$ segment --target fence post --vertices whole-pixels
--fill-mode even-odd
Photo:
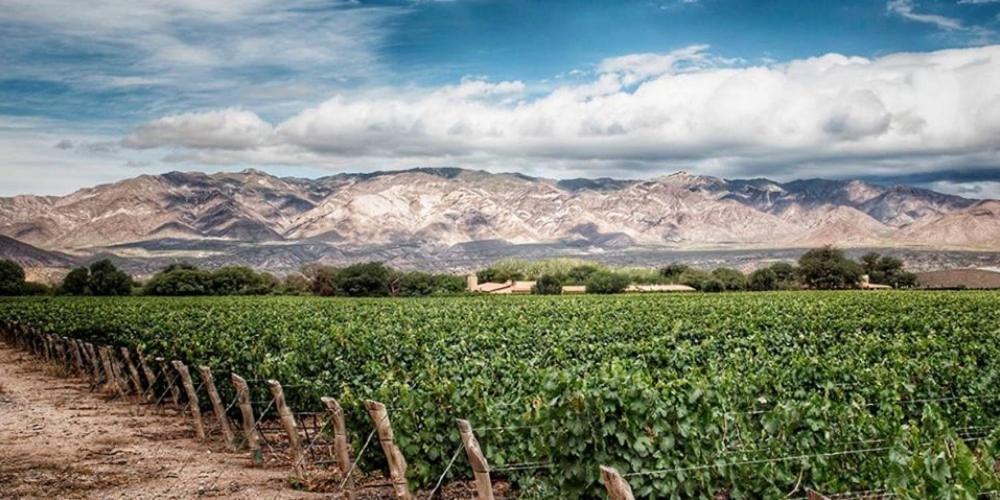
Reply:
[[[79,341],[76,339],[70,339],[69,341],[71,350],[76,368],[79,375],[83,375],[86,373],[83,360],[83,356],[80,350],[79,345]]]
[[[192,416],[193,424],[197,440],[205,440],[205,435],[198,397],[191,379],[188,368],[180,360],[175,360],[171,362],[179,375],[186,392],[189,402],[189,406]]]
[[[479,499],[490,500],[494,498],[489,466],[480,448],[478,441],[473,432],[471,425],[467,420],[457,419],[456,421],[460,434],[462,442],[467,454],[468,460],[473,470],[477,490]]]
[[[122,391],[118,384],[118,382],[114,375],[114,372],[109,353],[109,348],[106,346],[99,346],[98,349],[103,366],[105,375],[105,383],[111,388],[113,392],[120,394]]]
[[[155,393],[156,379],[156,375],[150,367],[143,353],[137,348],[136,352],[142,372],[146,379],[147,383],[147,400],[152,400],[156,397]]]
[[[263,464],[263,457],[257,433],[251,401],[249,388],[245,380],[233,372],[231,379],[237,394],[242,417],[243,428],[249,448],[251,452],[253,464],[258,466]]]
[[[609,500],[635,500],[630,486],[626,480],[620,475],[616,469],[600,465],[601,477],[606,487],[609,496]]]
[[[175,406],[179,406],[180,400],[180,391],[176,382],[176,377],[174,377],[174,382],[171,383],[170,371],[164,358],[156,358],[156,360],[159,364],[161,369],[161,373],[164,378],[164,384],[171,396],[171,401]]]
[[[136,390],[136,394],[141,397],[144,392],[143,384],[142,384],[139,373],[131,358],[130,350],[126,347],[121,347],[121,352],[126,364],[132,382]]]
[[[54,340],[56,350],[57,358],[57,362],[65,368],[66,366],[66,358],[65,347],[63,342],[61,338],[56,337]]]
[[[89,342],[84,344],[84,349],[88,352],[92,366],[93,374],[94,379],[95,383],[101,381],[101,361],[97,354],[93,345]]]
[[[356,496],[352,470],[351,472],[350,448],[346,433],[346,425],[344,413],[342,408],[334,398],[324,397],[321,400],[326,408],[333,424],[334,436],[334,447],[337,464],[342,472],[345,476],[345,489],[349,500],[354,500]]]
[[[116,356],[113,347],[107,346],[107,352],[108,358],[111,364],[112,373],[119,388],[120,392],[123,396],[127,395],[129,391],[129,385],[127,377],[123,374],[123,368]]]
[[[229,424],[228,418],[214,382],[214,378],[208,366],[200,365],[198,369],[213,408],[213,412],[217,419],[227,445],[230,449],[235,450],[235,441],[234,436]]]
[[[386,408],[383,404],[375,401],[368,400],[364,403],[366,408],[379,436],[380,443],[387,460],[395,496],[400,499],[407,500],[412,500],[405,474],[407,467],[405,459],[395,442],[393,432]]]
[[[286,403],[281,384],[275,380],[268,380],[267,383],[274,399],[276,409],[279,415],[280,420],[289,438],[289,443],[295,471],[301,479],[303,470],[302,468],[303,452],[299,435],[294,417],[291,412]]]
[[[808,500],[831,500],[828,496],[822,494],[808,487],[806,490]]]

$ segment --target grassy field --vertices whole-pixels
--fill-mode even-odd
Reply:
[[[1000,421],[1000,292],[779,292],[682,295],[469,297],[414,299],[228,298],[49,298],[0,300],[0,320],[32,325],[52,332],[142,348],[147,353],[209,365],[253,379],[276,378],[288,386],[289,399],[296,410],[318,409],[320,396],[336,396],[348,410],[356,448],[370,428],[359,402],[371,398],[387,403],[414,482],[427,483],[440,474],[458,443],[453,418],[471,419],[497,476],[510,478],[528,496],[590,497],[599,493],[597,464],[613,465],[628,475],[638,498],[709,496],[723,491],[734,499],[783,496],[803,484],[831,492],[865,489],[887,489],[916,497],[935,496],[956,484],[973,491],[992,488],[993,435]],[[365,463],[377,466],[376,452]]]

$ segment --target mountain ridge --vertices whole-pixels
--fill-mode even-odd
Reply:
[[[997,249],[1000,245],[1000,201],[974,200],[905,185],[883,186],[858,180],[803,179],[783,183],[764,178],[729,179],[679,172],[649,179],[580,178],[559,180],[513,173],[498,173],[449,167],[337,174],[314,179],[274,176],[253,168],[233,173],[174,172],[141,176],[82,189],[65,196],[20,195],[0,199],[0,234],[44,250],[88,255],[113,247],[162,240],[216,240],[239,243],[243,252],[268,245],[297,244],[320,245],[363,252],[363,248],[446,248],[484,240],[516,245],[560,245],[601,250],[635,248],[788,248],[832,244],[851,247],[918,247],[948,249]]]

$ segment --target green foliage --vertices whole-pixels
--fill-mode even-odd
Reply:
[[[143,294],[147,295],[170,296],[186,296],[207,295],[211,294],[211,276],[209,272],[188,267],[176,266],[171,265],[152,277],[143,288]]]
[[[689,286],[700,291],[704,291],[708,282],[711,278],[710,274],[700,270],[694,269],[689,269],[684,271],[678,276],[677,281],[681,284]],[[719,286],[721,289],[721,282]]]
[[[917,282],[917,276],[913,273],[905,272],[902,260],[889,256],[883,256],[874,252],[870,252],[861,257],[861,263],[864,274],[868,275],[871,283],[890,285],[896,288],[910,288],[916,286]]]
[[[720,282],[724,291],[736,291],[745,290],[747,287],[747,277],[741,272],[735,269],[729,268],[717,268],[712,271],[711,276]]]
[[[779,285],[778,275],[772,268],[762,268],[754,271],[749,275],[748,282],[748,289],[756,291],[762,291],[777,290]]]
[[[319,397],[332,395],[344,406],[352,435],[364,437],[372,426],[361,405],[368,398],[386,403],[414,485],[434,485],[458,443],[453,419],[469,418],[498,480],[510,480],[523,498],[602,498],[597,465],[611,465],[623,472],[666,471],[628,477],[637,498],[712,498],[723,492],[730,499],[782,498],[806,485],[830,494],[861,490],[885,490],[903,498],[974,498],[995,485],[996,430],[1000,424],[995,385],[1000,368],[1000,292],[950,292],[822,293],[806,291],[720,294],[517,297],[480,296],[387,300],[297,297],[87,298],[57,297],[0,299],[0,325],[27,325],[68,336],[141,348],[148,355],[212,366],[218,373],[235,372],[250,380],[277,379],[284,383],[289,404],[295,411],[322,411]],[[360,458],[362,470],[377,470],[383,460],[375,442]],[[253,382],[254,400],[268,400],[267,387]],[[508,465],[530,462],[550,467],[510,471]],[[446,481],[467,476],[468,468],[455,466]],[[352,438],[356,455],[364,439]]]
[[[286,276],[282,281],[280,287],[280,293],[287,295],[308,295],[311,291],[312,284],[310,282],[308,278],[301,274],[293,273]]]
[[[89,278],[87,283],[87,287],[90,295],[101,296],[119,296],[130,295],[132,290],[132,280],[130,276],[116,267],[109,259],[103,259],[92,264],[89,269]]]
[[[65,276],[59,288],[59,293],[67,295],[90,295],[89,282],[90,284],[90,273],[88,269],[84,267],[80,267],[72,270]]]
[[[53,293],[53,289],[46,284],[34,282],[25,282],[21,289],[20,295],[31,296],[50,295]]]
[[[683,264],[676,263],[672,263],[659,269],[658,272],[660,276],[669,282],[678,283],[681,276],[686,272],[691,270],[691,267]]]
[[[17,263],[11,260],[0,260],[0,295],[18,295],[22,293],[25,282],[25,274],[23,268]]]
[[[584,264],[573,267],[566,273],[566,284],[575,285],[584,285],[592,274],[603,269],[595,264]]]
[[[208,284],[208,290],[210,294],[217,295],[263,295],[271,293],[277,285],[277,280],[271,275],[264,273],[259,273],[248,267],[242,266],[226,266],[212,272]]]
[[[586,282],[586,292],[593,294],[614,294],[623,292],[630,283],[628,277],[624,275],[607,271],[598,271],[590,275]]]
[[[803,254],[799,260],[799,271],[803,284],[812,288],[821,289],[839,289],[856,287],[863,272],[862,266],[846,258],[841,250],[827,246],[821,248],[810,250]]]
[[[540,295],[558,295],[562,293],[562,282],[558,277],[550,275],[542,275],[536,282],[532,289],[532,293]]]

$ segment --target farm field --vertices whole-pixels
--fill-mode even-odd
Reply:
[[[385,403],[414,484],[431,485],[446,468],[459,441],[454,418],[470,419],[496,478],[506,478],[527,498],[600,497],[598,465],[611,465],[624,474],[638,498],[703,497],[755,498],[802,497],[807,486],[829,493],[877,489],[915,498],[964,495],[997,489],[992,472],[1000,410],[1000,292],[775,292],[683,295],[468,297],[411,299],[231,298],[41,298],[0,300],[0,320],[67,336],[139,348],[150,355],[211,366],[217,373],[235,372],[250,380],[279,379],[285,386],[289,404],[298,411],[320,410],[320,396],[335,396],[348,413],[348,429],[356,453],[372,426],[361,404],[368,398]],[[380,454],[371,449],[361,458],[366,471],[379,465]],[[471,475],[463,457],[449,475],[452,480]]]

